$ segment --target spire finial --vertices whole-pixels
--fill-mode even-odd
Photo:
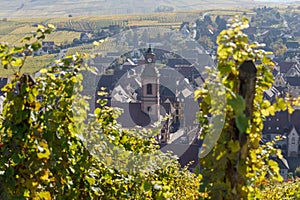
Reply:
[[[152,53],[151,43],[150,45],[149,43],[149,49],[148,47],[147,53]]]

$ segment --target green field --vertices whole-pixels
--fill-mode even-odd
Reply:
[[[52,54],[48,54],[50,55],[36,56],[32,57],[34,56],[27,57],[24,65],[21,72],[32,73],[34,73],[38,71],[42,68],[49,66],[51,64],[53,64],[56,58],[56,55]],[[12,77],[17,70],[17,67],[16,69],[10,68],[6,70],[0,64],[0,77]]]

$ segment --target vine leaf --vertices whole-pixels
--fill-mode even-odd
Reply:
[[[238,116],[242,114],[244,112],[245,108],[245,102],[242,96],[238,95],[237,95],[233,98],[228,100],[228,104],[234,109],[236,116]]]
[[[237,116],[236,115],[235,120],[236,124],[238,129],[239,129],[239,131],[243,133],[244,132],[245,132],[248,126],[248,119],[245,114],[241,114]]]

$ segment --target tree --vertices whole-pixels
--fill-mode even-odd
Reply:
[[[300,179],[298,178],[294,181],[290,181],[279,183],[278,182],[272,183],[267,183],[261,188],[264,188],[260,191],[258,191],[257,196],[260,199],[271,199],[275,200],[290,199],[299,199],[300,197],[300,192],[299,194],[300,188]]]
[[[282,181],[282,177],[279,174],[279,168],[276,162],[269,159],[270,155],[274,154],[281,158],[282,156],[280,151],[274,147],[275,142],[259,145],[262,137],[263,119],[269,115],[274,115],[275,111],[284,110],[290,106],[282,99],[278,99],[272,106],[269,101],[263,99],[263,92],[271,87],[273,81],[272,68],[273,64],[267,56],[268,53],[259,49],[259,44],[255,43],[248,43],[248,37],[241,31],[249,26],[246,18],[234,17],[229,28],[221,32],[217,39],[218,48],[217,53],[217,71],[212,68],[209,72],[209,80],[204,84],[203,89],[196,91],[195,96],[201,99],[199,117],[201,126],[203,127],[202,137],[206,139],[200,153],[201,158],[200,161],[204,183],[203,188],[207,188],[212,199],[242,199],[255,198],[259,187],[268,175],[275,180]],[[254,66],[259,61],[261,64]]]
[[[276,57],[281,58],[281,59],[284,58],[284,55],[287,50],[287,48],[285,44],[283,43],[282,39],[277,39],[277,40],[271,43],[270,46],[273,50]]]

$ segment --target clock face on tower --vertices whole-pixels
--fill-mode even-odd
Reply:
[[[147,61],[148,63],[152,63],[152,58],[148,58]]]

